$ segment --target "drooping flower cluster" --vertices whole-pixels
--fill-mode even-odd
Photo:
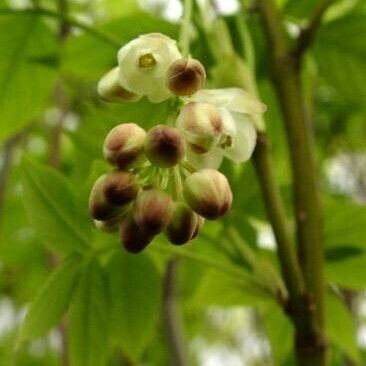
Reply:
[[[156,235],[163,232],[172,244],[180,245],[188,242],[198,235],[206,219],[215,220],[228,213],[232,203],[232,194],[228,180],[218,169],[224,156],[238,163],[249,159],[255,147],[256,131],[252,121],[253,115],[265,112],[263,104],[243,90],[238,88],[202,90],[207,74],[201,63],[195,59],[182,57],[175,41],[164,35],[155,33],[140,36],[120,49],[118,53],[118,66],[103,76],[98,85],[98,92],[103,99],[110,102],[134,102],[145,96],[154,104],[170,98],[181,98],[182,109],[173,111],[177,115],[175,127],[158,123],[148,131],[135,123],[123,123],[114,127],[105,138],[103,149],[105,159],[113,166],[113,170],[97,179],[90,194],[89,209],[97,227],[106,231],[119,231],[122,243],[128,252],[137,253],[144,249]]]

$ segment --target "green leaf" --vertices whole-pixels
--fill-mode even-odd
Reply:
[[[85,266],[81,275],[80,281],[70,308],[70,326],[69,347],[71,366],[105,366],[107,361],[109,336],[108,333],[108,309],[106,282],[101,268],[96,260],[90,260]]]
[[[343,17],[337,19],[326,24],[320,29],[317,41],[315,47],[315,57],[321,74],[331,86],[332,85],[342,98],[353,104],[364,105],[364,101],[366,97],[366,76],[364,72],[366,65],[366,38],[358,36],[366,33],[366,14],[351,13]]]
[[[326,265],[326,272],[327,280],[336,284],[344,288],[359,290],[363,290],[366,285],[366,255],[359,255],[332,262],[328,262]]]
[[[22,129],[25,125],[30,123],[43,111],[54,84],[57,73],[55,66],[41,61],[47,58],[57,58],[58,47],[54,36],[38,15],[19,14],[15,15],[0,15],[0,47],[1,51],[0,74],[0,118],[1,122],[0,137],[0,142]]]
[[[108,264],[108,275],[110,286],[110,294],[112,306],[110,312],[112,332],[116,343],[121,346],[126,354],[133,358],[138,358],[141,353],[144,349],[152,335],[155,328],[157,317],[155,316],[159,313],[161,294],[160,279],[154,263],[146,254],[140,254],[137,256],[119,252],[113,256]]]
[[[331,295],[326,298],[326,318],[327,331],[330,341],[334,344],[345,354],[351,359],[358,364],[360,364],[360,354],[357,343],[357,336],[356,338],[357,330],[355,321],[343,302],[339,298],[334,295]]]
[[[249,305],[258,305],[258,303],[268,300],[268,298],[262,296],[253,289],[253,292],[250,291],[250,287],[243,288],[232,280],[232,279],[224,273],[212,269],[205,272],[202,277],[193,296],[189,301],[189,305],[195,308],[197,307],[216,306],[243,306],[244,304]]]
[[[66,310],[70,302],[75,286],[80,265],[80,257],[73,257],[68,259],[55,270],[40,290],[34,301],[30,306],[21,330],[21,340],[33,337],[39,337],[44,335],[53,327],[57,324]]]
[[[366,207],[352,203],[339,200],[328,200],[326,207],[325,224],[325,233],[326,245],[329,247],[344,246],[357,247],[366,249]]]
[[[54,169],[44,166],[26,159],[22,166],[22,180],[24,191],[24,203],[30,221],[37,234],[44,244],[51,249],[66,253],[83,250],[87,248],[89,244],[89,236],[91,226],[85,218],[81,210],[77,210],[77,203],[72,190],[66,179]]]

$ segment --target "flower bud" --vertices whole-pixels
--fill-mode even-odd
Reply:
[[[202,154],[207,152],[217,144],[223,131],[223,122],[219,110],[211,104],[198,102],[192,102],[185,105],[178,116],[177,123],[178,128],[182,130],[184,136],[189,143],[194,152]]]
[[[198,222],[198,215],[191,210],[185,203],[179,202],[174,202],[172,210],[172,214],[170,222],[166,230],[166,234],[169,240],[173,244],[180,245],[188,242],[194,235],[196,231]]]
[[[103,192],[104,188],[104,182],[107,175],[103,175],[96,180],[92,188],[89,198],[89,210],[90,214],[94,219],[98,220],[102,220],[102,221],[110,219],[118,214],[119,208],[115,206],[110,204],[106,199]]]
[[[110,102],[133,102],[138,100],[141,97],[129,91],[122,87],[119,82],[119,67],[115,67],[103,76],[100,80],[98,84],[97,89],[99,96],[104,100]]]
[[[169,67],[167,75],[167,85],[170,91],[174,94],[178,96],[189,96],[193,94],[197,91],[202,88],[206,78],[205,70],[203,66],[199,61],[195,59],[188,58],[186,59],[180,59],[176,61]]]
[[[159,189],[149,189],[141,192],[136,199],[134,209],[134,219],[141,230],[150,234],[155,235],[162,231],[168,226],[171,216],[171,197]]]
[[[135,222],[132,217],[128,217],[127,219],[123,221],[120,227],[120,235],[122,243],[124,247],[128,252],[133,253],[138,253],[142,251],[152,240],[153,236],[143,231]]]
[[[137,163],[143,152],[146,133],[144,129],[134,123],[123,123],[125,124],[120,124],[113,128],[108,134],[104,142],[103,150],[105,158],[110,164],[115,165],[122,169],[130,167]]]
[[[121,206],[126,204],[132,201],[136,196],[138,192],[138,186],[135,179],[134,175],[130,173],[123,171],[114,171],[108,174],[107,174],[103,183],[103,193],[107,202],[112,205]]]
[[[198,215],[197,214],[197,219],[195,229],[191,237],[191,240],[195,238],[199,233],[203,227],[205,220],[202,216]]]
[[[117,232],[119,229],[122,218],[118,215],[116,218],[112,218],[108,220],[104,221],[98,220],[94,220],[94,223],[97,229],[101,230],[105,232],[112,233]]]
[[[185,150],[184,141],[182,136],[177,128],[161,125],[157,125],[148,132],[145,141],[145,152],[149,160],[155,165],[162,167],[171,167],[177,164],[183,159]]]
[[[218,171],[213,169],[204,169],[194,173],[187,178],[184,185],[184,195],[187,202],[193,210],[202,216],[210,220],[216,219],[222,216],[230,209],[232,202],[232,193],[226,177]]]

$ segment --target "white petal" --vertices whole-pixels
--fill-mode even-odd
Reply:
[[[223,134],[226,135],[233,137],[236,134],[237,130],[236,124],[232,115],[227,108],[221,108],[219,109],[223,124]]]
[[[232,147],[223,150],[226,157],[230,159],[236,163],[240,163],[249,160],[255,148],[257,135],[256,130],[250,118],[242,114],[237,113],[233,113],[233,117],[236,125],[237,131],[236,135],[233,138],[233,143]]]
[[[216,148],[214,149],[213,149],[207,153],[203,154],[196,154],[189,149],[187,149],[187,160],[195,169],[200,170],[205,168],[218,169],[220,166],[222,162],[223,158],[223,153],[222,149]]]
[[[166,74],[168,69],[173,62],[182,57],[177,46],[176,41],[162,34],[156,33],[142,35],[131,41],[121,48],[118,53],[119,73],[119,82],[125,88],[139,95],[145,95],[153,102],[159,102],[169,98],[173,95],[166,86]],[[144,55],[151,55],[156,62],[148,68],[143,68],[139,67],[139,62]]]
[[[247,114],[261,114],[265,112],[266,106],[251,94],[240,88],[225,88],[221,89],[203,89],[199,91],[189,98],[192,101],[203,101],[214,104],[219,107],[223,107],[235,112]]]

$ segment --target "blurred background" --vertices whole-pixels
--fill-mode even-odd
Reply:
[[[61,259],[56,243],[49,244],[47,212],[24,193],[23,170],[30,159],[62,176],[75,198],[75,218],[86,215],[87,199],[92,181],[105,169],[100,146],[106,134],[117,122],[137,121],[146,127],[165,120],[168,104],[153,105],[144,100],[135,104],[109,105],[101,102],[96,95],[96,85],[101,76],[116,64],[116,43],[122,45],[142,33],[161,32],[177,39],[183,7],[179,0],[0,0],[0,364],[10,366],[69,365],[67,358],[67,319],[45,336],[20,343],[18,333],[24,314],[40,288]],[[366,365],[366,164],[366,3],[361,0],[339,0],[329,9],[315,43],[306,59],[304,75],[305,97],[313,121],[326,216],[326,274],[330,289],[335,295],[327,300],[329,336],[332,347],[332,365]],[[235,286],[229,276],[183,257],[179,273],[181,309],[190,365],[215,366],[293,365],[292,343],[293,329],[279,308],[248,286]],[[291,209],[291,186],[287,147],[278,106],[269,78],[266,48],[259,17],[252,2],[232,0],[200,0],[204,21],[197,15],[191,51],[207,68],[210,86],[235,86],[243,63],[239,37],[241,20],[245,20],[253,39],[260,97],[268,107],[265,119],[272,142],[275,168],[289,213]],[[194,254],[245,266],[249,274],[255,271],[235,248],[221,241],[230,225],[234,225],[253,255],[276,268],[274,239],[263,209],[262,200],[251,162],[239,167],[225,163],[223,169],[233,186],[234,209],[222,223],[207,223],[203,233],[191,247]],[[132,350],[134,361],[112,350],[110,354],[110,365],[168,365],[167,341],[160,312],[162,295],[160,288],[166,255],[152,249],[144,258],[148,263],[140,263],[140,282],[125,280],[123,291],[132,301],[122,300],[127,319],[141,318],[132,325],[134,333],[121,336],[122,348]],[[296,35],[317,1],[277,0],[284,13],[289,34]],[[219,47],[210,31],[219,17],[225,20],[233,40],[234,52],[217,64],[214,59],[215,48]],[[103,234],[95,234],[97,243],[114,240]],[[157,263],[157,273],[148,266]],[[60,192],[59,200],[69,199]],[[140,297],[133,299],[136,287]]]

